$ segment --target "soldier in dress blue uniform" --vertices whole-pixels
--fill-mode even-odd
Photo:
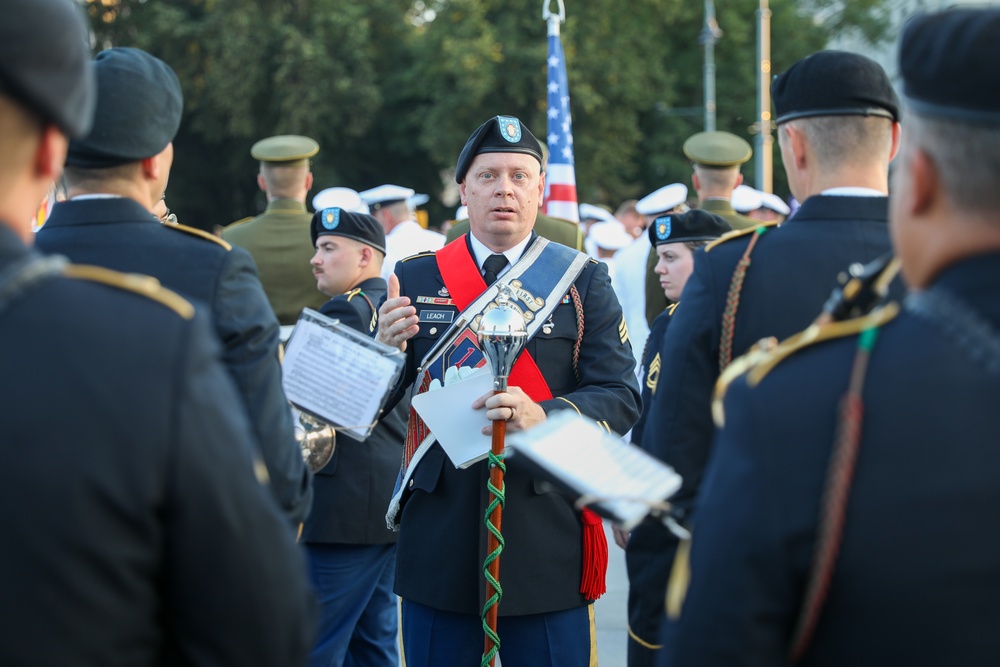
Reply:
[[[993,64],[1000,55],[1000,9],[954,9],[915,17],[904,28],[898,53],[907,126],[894,170],[890,220],[893,242],[911,293],[903,300],[856,319],[814,326],[808,336],[784,343],[731,385],[725,395],[724,418],[695,519],[691,556],[691,583],[672,645],[674,666],[753,665],[995,665],[999,654],[1000,540],[995,527],[1000,508],[1000,451],[997,447],[1000,394],[1000,226],[997,175],[1000,162],[1000,74]]]
[[[779,227],[763,225],[749,230],[736,230],[696,253],[694,270],[661,348],[661,356],[672,361],[663,368],[643,436],[643,448],[669,463],[685,480],[674,500],[675,505],[690,512],[710,451],[714,429],[710,409],[712,390],[721,369],[764,337],[783,339],[809,325],[837,283],[837,276],[853,263],[867,263],[890,251],[887,218],[888,164],[899,146],[898,99],[883,69],[868,57],[839,51],[822,51],[803,59],[775,79],[772,85],[780,147],[793,196],[804,203],[794,216]]]
[[[0,552],[0,618],[0,665],[79,665],[248,664],[281,667],[302,662],[310,646],[314,616],[304,563],[286,519],[271,499],[236,390],[221,363],[208,316],[151,278],[68,264],[63,257],[45,257],[29,249],[33,213],[62,168],[68,137],[84,136],[90,125],[96,95],[85,18],[76,3],[69,0],[11,0],[4,3],[4,22],[0,24],[0,233],[0,343],[6,351],[0,372],[0,487],[5,510],[0,517],[4,545]]]
[[[332,460],[314,476],[314,507],[301,535],[309,556],[311,576],[320,601],[322,615],[319,637],[308,664],[318,667],[338,667],[345,664],[361,667],[394,667],[399,663],[397,643],[398,627],[397,599],[392,590],[396,563],[396,534],[385,525],[385,510],[391,497],[405,442],[408,401],[404,401],[382,417],[365,443],[357,442],[348,437],[339,438]],[[380,223],[369,215],[336,208],[318,210],[312,218],[311,233],[316,252],[311,262],[319,290],[332,298],[321,307],[321,312],[366,335],[374,335],[377,318],[376,305],[385,297],[386,285],[380,274],[385,251],[385,233]],[[330,382],[347,382],[342,378],[332,378]]]
[[[496,281],[519,289],[525,309],[552,309],[549,315],[530,319],[536,331],[513,370],[509,391],[468,400],[490,420],[506,420],[509,432],[540,424],[552,410],[571,410],[594,420],[607,429],[624,434],[639,415],[639,395],[627,331],[605,267],[578,252],[536,236],[531,230],[545,186],[538,143],[519,119],[498,115],[475,131],[458,158],[456,178],[469,211],[471,231],[436,253],[419,255],[399,263],[380,311],[378,340],[404,349],[408,358],[401,391],[418,381],[417,366],[458,318],[459,302],[476,297]],[[418,463],[410,459],[401,487],[396,590],[401,597],[404,655],[409,666],[476,664],[484,650],[481,614],[486,600],[483,568],[486,546],[487,462],[457,470],[430,435]],[[591,665],[596,659],[592,601],[603,591],[606,547],[599,519],[579,513],[568,499],[535,478],[516,458],[507,463],[502,531],[506,541],[499,574],[503,593],[499,606],[500,659],[510,665]],[[530,356],[548,393],[518,386],[514,377]],[[543,293],[532,286],[537,266],[555,286]],[[457,354],[442,357],[447,364],[460,363],[476,350],[456,344]],[[546,262],[564,262],[575,268],[552,271]],[[410,432],[419,432],[420,423],[411,412]],[[407,454],[416,442],[408,438]]]
[[[269,473],[275,498],[294,524],[304,520],[311,502],[311,476],[295,440],[290,411],[282,387],[278,350],[279,326],[263,292],[251,256],[200,230],[180,225],[161,224],[150,211],[162,197],[173,158],[172,140],[181,120],[182,96],[178,79],[168,65],[139,49],[115,48],[99,53],[92,65],[97,78],[98,100],[93,129],[86,137],[73,140],[69,145],[65,178],[70,199],[57,205],[36,240],[42,251],[64,254],[74,261],[154,276],[165,286],[209,307],[216,333],[223,346],[225,364],[237,386]]]
[[[663,366],[671,363],[670,356],[664,356],[660,346],[694,266],[693,252],[733,229],[725,219],[702,210],[691,210],[683,213],[669,213],[656,217],[647,228],[648,239],[658,258],[655,270],[664,294],[671,303],[654,321],[644,352],[641,377],[643,413],[631,432],[632,443],[642,446],[642,435]],[[653,665],[660,643],[660,630],[664,616],[664,601],[671,558],[663,556],[675,553],[678,541],[659,519],[648,518],[627,536],[626,563],[630,583],[628,604],[629,624],[628,664],[632,667]]]

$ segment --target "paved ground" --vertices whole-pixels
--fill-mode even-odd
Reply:
[[[627,660],[627,605],[628,583],[625,565],[624,551],[614,543],[609,523],[605,522],[605,530],[607,534],[609,547],[609,568],[607,580],[607,592],[595,605],[595,616],[597,632],[599,667],[625,667]]]

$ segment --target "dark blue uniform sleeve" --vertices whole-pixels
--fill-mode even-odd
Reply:
[[[258,279],[256,268],[249,254],[239,248],[234,248],[225,258],[219,287],[212,306],[216,329],[223,343],[223,360],[234,381],[246,407],[253,433],[259,445],[270,476],[273,491],[280,505],[294,524],[303,521],[309,511],[312,497],[311,474],[295,441],[291,412],[281,384],[281,369],[278,357],[279,326]]]
[[[624,321],[621,307],[612,288],[606,265],[597,263],[584,271],[577,280],[578,288],[583,296],[584,332],[578,363],[579,380],[576,389],[539,404],[547,413],[553,410],[574,409],[582,415],[605,423],[611,430],[620,434],[626,433],[638,419],[641,409],[641,399],[635,375],[635,360],[629,344],[621,339],[620,328]],[[580,284],[589,278],[588,284]]]
[[[341,295],[333,298],[325,303],[320,309],[321,313],[327,316],[339,320],[343,325],[366,335],[369,335],[370,322],[363,322],[361,316],[356,308],[352,306],[345,295]]]
[[[644,429],[649,417],[662,368],[662,364],[668,362],[661,352],[660,348],[673,314],[668,311],[663,311],[653,322],[643,353],[641,373],[639,380],[642,404],[642,413],[639,419],[633,427],[631,433],[631,443],[641,447]]]
[[[714,289],[713,278],[706,254],[700,249],[695,255],[695,265],[660,347],[661,359],[669,359],[669,364],[664,362],[643,435],[642,447],[673,467],[684,478],[683,487],[673,499],[683,507],[690,507],[699,484],[709,455],[714,428],[711,416],[711,398],[719,371],[717,358],[720,320],[713,298]]]
[[[793,564],[794,536],[783,520],[790,508],[781,505],[779,489],[785,486],[777,478],[783,464],[767,424],[776,417],[773,405],[769,407],[758,388],[751,391],[741,378],[730,387],[725,403],[726,424],[719,435],[699,499],[699,508],[694,520],[691,556],[691,580],[679,622],[669,624],[665,639],[671,667],[751,666],[768,667],[789,665],[787,652],[802,596],[801,575],[797,582]]]
[[[304,663],[312,645],[315,611],[302,554],[285,514],[281,513],[268,490],[254,475],[260,461],[235,387],[218,360],[217,347],[207,325],[193,332],[173,379],[175,433],[170,437],[175,447],[167,463],[164,521],[164,567],[162,624],[166,626],[165,636],[175,639],[165,648],[164,664],[285,666]]]

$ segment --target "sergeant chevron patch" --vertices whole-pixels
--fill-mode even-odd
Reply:
[[[658,381],[658,377],[661,369],[661,361],[659,352],[658,351],[654,358],[650,363],[646,379],[646,385],[651,391],[655,395]]]
[[[621,322],[618,328],[620,339],[622,344],[625,344],[629,339],[629,338],[627,325],[623,314]]]

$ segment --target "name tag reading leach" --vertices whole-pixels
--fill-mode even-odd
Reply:
[[[422,310],[419,315],[419,322],[446,323],[452,323],[456,312],[452,311]]]

